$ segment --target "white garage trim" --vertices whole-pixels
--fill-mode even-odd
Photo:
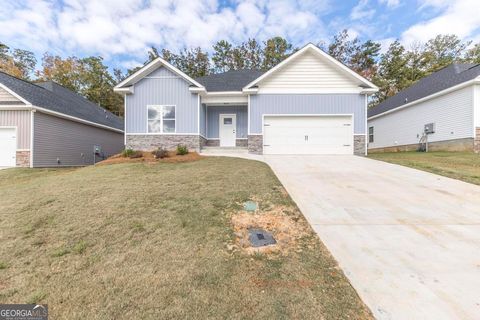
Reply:
[[[335,117],[350,116],[352,120],[352,127],[354,124],[354,115],[355,114],[352,113],[348,114],[263,114],[262,117],[262,133],[256,135],[263,135],[264,133],[264,127],[265,117]]]
[[[262,119],[263,149],[264,154],[353,154],[355,142],[354,136],[354,114],[263,114]],[[300,141],[298,133],[305,127],[305,131],[300,136],[305,134],[305,141]],[[266,128],[266,118],[270,119],[270,123],[268,128]],[[277,122],[273,119],[283,119],[283,121]],[[297,122],[295,118],[302,119]],[[327,118],[332,118],[332,122]]]
[[[18,143],[18,130],[17,126],[0,126],[0,130],[3,129],[14,129],[15,139],[14,157],[14,162],[12,167],[16,167],[16,155]],[[2,166],[1,164],[0,162],[0,166]]]

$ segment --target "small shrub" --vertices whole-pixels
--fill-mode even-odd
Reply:
[[[123,157],[129,157],[135,153],[136,152],[132,149],[124,149],[121,154],[122,154]]]
[[[6,262],[2,261],[0,261],[0,270],[6,269],[8,266]]]
[[[26,302],[28,304],[37,304],[43,300],[47,297],[47,294],[42,291],[36,291],[35,293],[30,296]]]
[[[188,150],[187,146],[179,144],[177,147],[177,155],[184,155],[188,154]]]
[[[75,244],[73,248],[73,251],[78,254],[80,254],[84,253],[87,247],[87,243],[85,241],[81,240]]]
[[[52,256],[55,257],[61,257],[69,253],[71,253],[69,252],[71,251],[66,248],[59,248],[53,252]]]
[[[143,157],[143,156],[142,152],[138,151],[136,151],[131,155],[129,157],[130,159],[139,158]]]
[[[152,152],[152,153],[156,159],[162,159],[166,157],[168,157],[168,151],[165,149],[160,147],[156,150]]]

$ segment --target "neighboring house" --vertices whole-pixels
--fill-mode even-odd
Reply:
[[[267,72],[248,70],[231,71],[193,79],[160,58],[155,59],[117,85],[114,90],[125,95],[125,118],[126,122],[125,139],[126,146],[133,149],[150,150],[158,147],[175,148],[177,144],[185,144],[191,149],[198,150],[206,146],[235,147],[247,147],[251,153],[278,154],[351,154],[366,155],[366,119],[367,95],[378,91],[377,87],[310,43]]]
[[[95,158],[112,155],[120,152],[123,148],[123,120],[91,102],[67,89],[53,82],[46,82],[34,84],[0,72],[0,167],[37,167],[82,166],[94,163],[94,146],[100,147],[99,153]]]
[[[369,152],[402,151],[418,150],[423,134],[427,124],[431,133],[427,135],[429,151],[480,151],[480,64],[465,64],[455,63],[420,80],[410,87],[389,98],[368,111],[369,142],[368,144]]]

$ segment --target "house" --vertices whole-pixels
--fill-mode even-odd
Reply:
[[[420,148],[420,143],[425,146],[428,141],[428,149],[432,151],[480,151],[480,64],[455,63],[422,79],[410,87],[389,98],[368,111],[368,129],[369,137],[368,152],[405,151],[416,150]]]
[[[38,167],[81,166],[91,164],[96,160],[120,152],[123,148],[123,120],[93,103],[65,88],[53,82],[31,83],[0,72],[0,167]]]
[[[377,87],[312,44],[308,44],[275,67],[265,72],[254,70],[239,70],[193,79],[161,58],[155,59],[117,85],[114,90],[125,95],[125,143],[128,148],[150,150],[159,147],[174,148],[179,144],[186,144],[190,149],[198,150],[206,146],[233,147],[247,147],[250,153],[267,154],[351,154],[366,155],[366,122],[367,96],[377,91]]]

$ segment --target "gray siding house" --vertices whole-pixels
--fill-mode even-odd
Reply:
[[[171,149],[182,143],[194,151],[210,146],[230,148],[248,148],[249,152],[260,154],[366,154],[367,95],[375,93],[378,88],[312,44],[308,44],[275,67],[265,72],[254,70],[239,70],[192,79],[161,58],[157,58],[117,85],[114,90],[125,95],[125,144],[129,149],[150,150],[160,147]]]
[[[53,82],[46,82],[34,84],[0,72],[0,167],[48,167],[89,165],[94,163],[94,156],[98,160],[120,152],[123,148],[123,120],[73,92]],[[99,152],[94,155],[95,146]]]

